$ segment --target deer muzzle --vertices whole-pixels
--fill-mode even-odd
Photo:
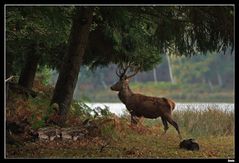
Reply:
[[[118,90],[116,85],[114,85],[109,88],[114,91],[120,91]]]
[[[114,91],[115,90],[113,86],[111,86],[110,89]]]

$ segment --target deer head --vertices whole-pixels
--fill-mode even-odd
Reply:
[[[120,68],[119,70],[119,67],[116,71],[116,75],[119,77],[119,81],[112,86],[111,85],[111,90],[115,91],[119,91],[127,87],[128,87],[128,85],[129,79],[136,75],[139,71],[141,69],[137,68],[134,68],[134,70],[132,74],[128,75],[126,75],[128,70],[131,69],[131,70],[133,69],[131,65],[129,64],[125,66],[122,67],[124,68]]]

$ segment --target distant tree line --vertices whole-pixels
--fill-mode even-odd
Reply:
[[[223,54],[208,54],[204,56],[202,55],[193,56],[189,58],[183,57],[171,57],[171,65],[173,78],[175,83],[184,83],[193,84],[198,83],[207,84],[211,87],[215,86],[219,86],[221,88],[226,88],[230,89],[234,88],[235,70],[235,57],[234,53],[225,55]],[[108,89],[111,84],[118,80],[118,78],[115,73],[117,66],[113,64],[103,68],[98,68],[93,71],[90,70],[89,67],[84,66],[82,67],[77,86],[84,85],[88,86],[89,90],[92,89],[100,89],[104,88]],[[152,70],[140,73],[132,79],[134,83],[135,82],[172,82],[170,75],[169,68],[169,64],[165,55],[162,59],[162,63],[158,65]]]

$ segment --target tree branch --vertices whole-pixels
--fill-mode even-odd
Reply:
[[[7,79],[5,79],[5,82],[7,82],[13,78],[15,76],[12,76]]]

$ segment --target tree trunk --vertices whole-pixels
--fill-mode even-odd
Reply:
[[[100,81],[104,89],[107,89],[108,88],[106,83],[105,83],[103,74],[100,74]]]
[[[64,62],[60,70],[57,82],[55,87],[53,96],[50,104],[57,103],[59,107],[58,114],[59,114],[61,118],[59,119],[57,123],[62,126],[65,122],[67,113],[71,103],[73,96],[78,77],[78,74],[80,70],[80,66],[82,62],[83,55],[84,55],[87,44],[89,34],[90,30],[90,26],[92,21],[93,9],[92,7],[82,7],[79,9],[77,9],[77,12],[73,20],[73,23],[69,40],[69,47],[67,54],[65,55]]]
[[[213,86],[211,80],[208,80],[208,84],[210,88],[211,91],[213,91]]]
[[[170,76],[171,83],[175,83],[175,80],[174,80],[171,66],[170,59],[168,54],[166,54],[167,59],[168,63],[169,72]]]
[[[25,65],[22,70],[20,76],[18,83],[20,85],[28,89],[32,89],[33,84],[37,68],[40,57],[41,56],[37,55],[37,46],[36,44],[32,46],[34,47],[29,47],[32,48],[27,56],[26,60]]]
[[[154,68],[153,71],[154,82],[156,85],[158,81],[157,78],[156,68]]]
[[[221,76],[219,72],[217,72],[218,85],[221,87],[223,84]]]

